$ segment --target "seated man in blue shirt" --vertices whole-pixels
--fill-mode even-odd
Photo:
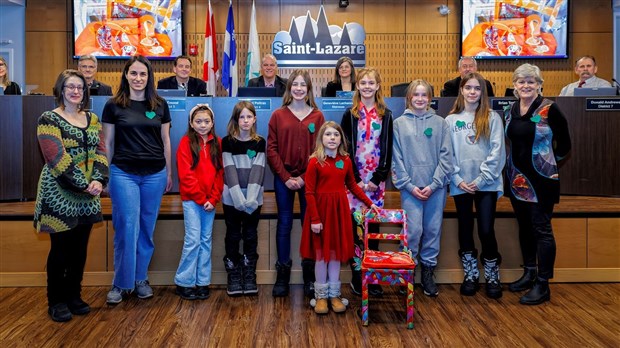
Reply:
[[[583,56],[576,61],[575,66],[575,73],[579,76],[579,80],[565,86],[561,91],[559,95],[562,96],[574,96],[574,92],[575,88],[611,87],[611,83],[596,76],[597,68],[596,62],[594,56]]]

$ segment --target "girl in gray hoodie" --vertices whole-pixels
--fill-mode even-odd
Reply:
[[[426,81],[418,79],[413,81],[408,87],[406,97],[406,109],[403,115],[394,121],[392,170],[393,182],[401,194],[401,206],[407,213],[407,231],[409,247],[415,260],[422,267],[422,286],[426,296],[438,296],[438,290],[433,278],[440,246],[441,229],[446,198],[446,189],[452,170],[452,148],[448,124],[430,108],[432,93],[431,87]]]
[[[484,78],[479,73],[469,73],[461,80],[457,99],[445,122],[449,124],[454,156],[454,171],[451,177],[450,194],[454,197],[458,221],[459,255],[463,264],[464,278],[460,288],[461,295],[472,296],[479,290],[478,252],[475,248],[473,233],[474,227],[474,219],[473,206],[476,206],[478,234],[482,248],[481,260],[484,266],[487,296],[496,299],[503,295],[499,275],[499,267],[501,260],[495,236],[494,223],[497,200],[503,193],[502,170],[506,162],[505,144],[502,120],[496,112],[491,111]]]

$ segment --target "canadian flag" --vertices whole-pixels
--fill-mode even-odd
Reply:
[[[204,51],[203,74],[203,79],[206,83],[207,87],[207,95],[216,96],[216,91],[217,81],[219,77],[219,67],[217,57],[217,48],[215,27],[215,23],[210,0],[209,1],[206,16],[206,23],[205,36]]]

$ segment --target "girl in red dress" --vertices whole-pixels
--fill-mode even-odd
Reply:
[[[340,313],[345,311],[347,301],[340,298],[340,270],[342,262],[347,262],[353,255],[353,240],[350,233],[352,228],[351,224],[349,204],[346,189],[350,191],[367,206],[376,211],[379,210],[356,183],[351,161],[346,150],[346,143],[342,141],[343,133],[341,126],[330,120],[321,126],[317,137],[315,150],[310,158],[306,174],[306,191],[307,209],[303,227],[300,251],[302,257],[316,260],[315,269],[315,313],[320,314],[325,314],[329,311],[328,302],[334,312]]]

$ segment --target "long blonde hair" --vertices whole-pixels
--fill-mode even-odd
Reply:
[[[382,95],[381,78],[379,71],[375,68],[371,67],[367,67],[360,70],[357,75],[357,83],[363,78],[368,75],[375,79],[379,87],[375,94],[375,108],[380,119],[384,116],[387,107],[384,99]],[[359,119],[359,105],[361,101],[361,96],[359,88],[356,88],[353,98],[353,104],[351,108],[351,112],[353,116]]]
[[[315,151],[311,154],[310,158],[317,158],[318,162],[323,165],[327,156],[323,142],[323,137],[326,130],[329,127],[336,129],[340,134],[341,138],[341,142],[337,150],[337,154],[344,156],[348,156],[347,147],[346,142],[344,138],[344,133],[340,125],[333,121],[326,121],[321,127],[316,138]]]
[[[458,96],[452,109],[448,114],[454,114],[462,112],[465,108],[465,98],[461,91],[465,85],[470,79],[474,79],[479,82],[481,90],[481,96],[474,116],[475,134],[475,142],[482,136],[487,139],[489,139],[491,130],[490,129],[489,113],[491,109],[485,79],[479,73],[469,73],[460,81]]]

